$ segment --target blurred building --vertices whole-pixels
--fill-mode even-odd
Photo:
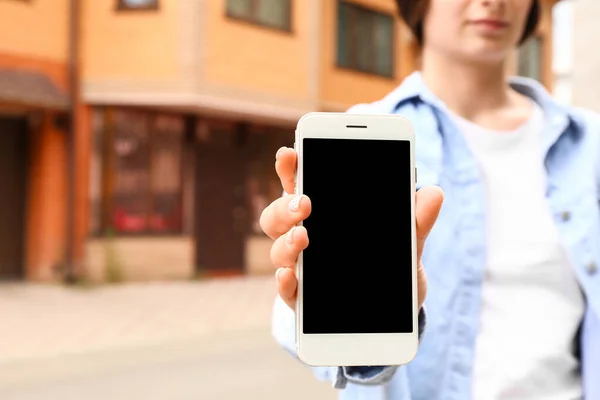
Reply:
[[[594,39],[600,32],[600,26],[598,22],[600,17],[600,2],[587,0],[571,1],[572,33],[573,37],[572,48],[572,67],[567,79],[573,105],[593,109],[596,113],[600,111],[600,69],[600,55],[594,45]]]
[[[0,1],[0,277],[5,278],[26,277],[36,280],[51,279],[55,271],[64,269],[69,251],[67,228],[69,218],[66,206],[69,202],[67,169],[70,164],[67,148],[72,150],[73,142],[68,126],[73,106],[71,99],[70,36],[70,10],[67,0],[33,1]]]
[[[567,105],[573,104],[573,93],[574,47],[577,43],[578,48],[582,51],[587,52],[584,48],[590,46],[590,42],[584,35],[575,42],[574,29],[574,6],[580,7],[581,1],[563,0],[556,4],[553,10],[553,67],[554,77],[553,94],[556,100]],[[586,84],[587,87],[593,89],[593,85]],[[585,63],[581,63],[580,65],[585,68]],[[584,24],[584,33],[586,29]]]
[[[418,66],[418,48],[405,27],[397,20],[394,0],[6,0],[0,3],[0,221],[0,275],[23,276],[33,280],[49,280],[72,274],[93,279],[173,279],[271,271],[268,254],[271,241],[262,234],[257,222],[263,208],[282,192],[273,168],[275,151],[282,145],[292,145],[294,126],[301,115],[310,111],[343,111],[355,103],[376,100],[395,87]],[[555,0],[546,0],[539,34],[516,54],[513,71],[536,78],[551,87],[551,8]]]

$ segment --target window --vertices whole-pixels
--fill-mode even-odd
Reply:
[[[227,15],[232,18],[247,21],[255,24],[287,31],[291,30],[291,0],[227,0],[226,6],[227,8]]]
[[[89,205],[89,213],[88,218],[89,234],[94,235],[98,235],[102,230],[102,170],[103,146],[105,113],[103,108],[94,108],[92,114],[92,146],[90,168]]]
[[[158,9],[158,0],[117,0],[117,10],[154,10]]]
[[[531,38],[522,45],[518,53],[518,75],[532,78],[541,81],[542,79],[542,61],[543,56],[542,47],[542,39],[537,36]]]
[[[337,56],[337,66],[388,77],[393,77],[394,73],[394,20],[392,16],[384,14],[353,4],[340,1],[338,5]]]
[[[181,117],[143,112],[120,110],[113,110],[103,124],[98,122],[96,135],[102,135],[103,139],[96,139],[96,151],[102,153],[97,163],[101,163],[101,175],[102,189],[95,192],[101,192],[100,210],[95,212],[104,215],[97,225],[98,233],[110,230],[117,234],[170,234],[182,232],[182,164],[184,140],[184,121]]]

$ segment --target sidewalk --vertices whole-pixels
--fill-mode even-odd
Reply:
[[[190,340],[243,330],[268,329],[274,295],[273,278],[269,276],[217,279],[208,281],[126,284],[93,288],[75,288],[22,284],[0,284],[0,312],[3,328],[0,334],[0,362],[31,358],[73,354]]]
[[[219,400],[306,400],[334,400],[338,395],[329,382],[318,382],[311,372],[279,347],[270,335],[270,320],[274,293],[272,277],[221,279],[198,282],[174,282],[118,285],[95,288],[74,288],[20,284],[0,286],[0,398],[4,400],[127,400],[138,398],[149,400],[187,400],[196,399]]]

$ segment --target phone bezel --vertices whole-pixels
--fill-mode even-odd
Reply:
[[[298,357],[305,363],[312,366],[350,366],[401,365],[410,362],[416,355],[418,347],[418,311],[415,200],[414,194],[411,198],[412,266],[413,318],[413,333],[341,334],[304,334],[302,323],[303,307],[303,279],[302,274],[303,262],[302,252],[299,256],[296,267],[298,282],[296,313],[296,345]],[[415,193],[416,188],[415,153],[415,140],[413,126],[407,118],[397,115],[361,114],[316,112],[304,115],[299,121],[295,135],[295,146],[298,156],[298,165],[296,173],[296,193],[303,194],[303,138],[357,139],[370,140],[399,140],[410,141],[411,193]],[[333,304],[331,312],[335,312]]]

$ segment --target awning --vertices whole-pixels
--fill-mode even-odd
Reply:
[[[9,103],[39,108],[62,110],[67,110],[69,106],[69,98],[66,93],[59,88],[44,74],[30,71],[10,69],[0,69],[0,102]]]

